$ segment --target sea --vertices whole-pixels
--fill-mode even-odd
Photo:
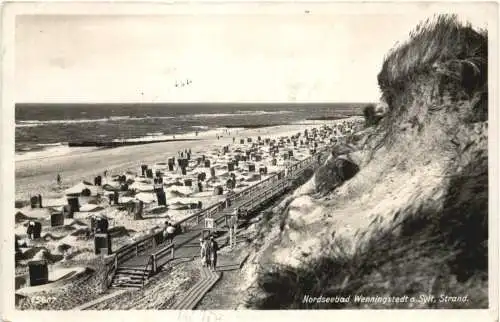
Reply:
[[[15,104],[15,143],[16,157],[32,153],[47,155],[57,150],[68,149],[68,142],[94,141],[99,142],[122,141],[157,138],[158,140],[184,134],[236,127],[240,128],[259,127],[297,123],[310,120],[343,118],[360,114],[364,103],[286,104],[208,104],[202,103],[190,104],[186,103],[178,104]]]

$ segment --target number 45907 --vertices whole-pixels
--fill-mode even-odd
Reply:
[[[58,298],[51,296],[32,296],[30,301],[36,304],[46,304],[54,302]]]

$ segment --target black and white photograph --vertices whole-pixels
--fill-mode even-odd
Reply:
[[[497,70],[492,68],[492,58],[497,63],[498,3],[363,3],[299,4],[151,4],[145,9],[118,10],[119,3],[59,13],[48,3],[10,18],[10,45],[5,52],[13,66],[3,65],[3,79],[12,102],[2,107],[2,164],[11,164],[2,170],[2,256],[9,258],[1,282],[13,285],[10,296],[14,311],[53,311],[188,310],[326,310],[493,309],[498,319],[498,247],[494,258],[489,254],[499,238],[490,221],[498,222],[498,179],[492,180],[493,171],[498,175],[498,156],[488,138],[498,129],[497,96],[488,93],[497,89]]]

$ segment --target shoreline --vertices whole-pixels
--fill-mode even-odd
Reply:
[[[232,125],[228,124],[221,126],[224,128],[231,129],[236,128],[251,129],[264,128],[269,127],[284,126],[298,124],[296,123],[284,123],[280,124],[253,124],[241,126],[242,125]]]
[[[124,146],[139,145],[155,143],[168,142],[187,141],[200,140],[198,139],[163,139],[161,140],[151,140],[129,141],[114,141],[104,142],[90,141],[72,142],[68,142],[68,147],[89,147],[110,148],[114,148]]]
[[[167,158],[175,155],[179,151],[185,149],[192,149],[194,153],[204,151],[213,147],[219,147],[232,143],[232,137],[224,136],[219,139],[214,138],[213,133],[200,133],[200,140],[192,141],[159,142],[150,144],[123,146],[109,149],[103,148],[93,149],[89,151],[84,149],[75,153],[51,156],[44,158],[21,160],[15,162],[15,200],[27,200],[31,194],[41,194],[50,197],[55,194],[51,187],[55,186],[57,173],[61,174],[63,184],[70,186],[104,172],[106,170],[111,175],[128,171],[138,171],[141,163],[166,162]],[[264,128],[246,129],[234,132],[234,136],[238,139],[253,136],[270,136],[275,137],[291,135],[308,128],[324,124],[332,124],[337,122],[338,120],[316,122],[315,124],[296,124],[273,126]]]
[[[15,152],[16,156],[22,156],[28,153],[47,151],[50,147],[71,147],[69,148],[81,147],[92,148],[90,147],[109,149],[125,146],[140,145],[146,144],[167,142],[186,141],[191,141],[200,140],[201,137],[209,133],[214,134],[216,131],[224,129],[238,129],[242,130],[281,126],[286,126],[290,125],[301,124],[301,122],[297,122],[293,123],[261,124],[235,125],[227,124],[212,128],[208,128],[202,131],[198,131],[199,137],[195,134],[197,132],[173,133],[158,135],[158,137],[163,137],[162,139],[147,139],[153,137],[147,135],[145,136],[129,138],[120,140],[116,139],[112,141],[102,141],[90,140],[62,142],[38,144],[27,150],[15,148]],[[174,137],[169,139],[164,137]],[[181,137],[176,139],[175,136]]]

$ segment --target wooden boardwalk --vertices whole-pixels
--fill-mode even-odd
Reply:
[[[230,205],[225,207],[221,204],[217,204],[201,211],[177,223],[183,228],[183,232],[175,237],[172,244],[156,242],[156,235],[149,235],[140,240],[117,251],[114,257],[114,262],[109,265],[108,278],[109,285],[117,287],[142,287],[150,276],[159,271],[163,265],[185,259],[192,259],[199,256],[199,245],[198,240],[201,236],[205,228],[204,218],[213,218],[215,228],[213,232],[224,232],[228,231],[226,219],[237,209],[241,210],[243,214],[254,212],[275,198],[282,195],[291,186],[291,182],[300,176],[305,169],[318,166],[321,162],[323,152],[319,153],[296,163],[288,167],[286,172],[284,171],[272,175],[258,183],[235,195],[229,197]],[[226,269],[232,269],[238,265],[228,264]],[[222,247],[224,243],[219,243]]]
[[[215,272],[204,266],[200,268],[201,273],[201,277],[199,281],[188,290],[182,298],[171,307],[171,309],[180,310],[185,310],[194,309],[204,296],[215,284],[219,280],[221,276],[221,272]]]
[[[172,260],[182,258],[187,258],[194,257],[199,250],[195,247],[183,247],[188,243],[193,240],[201,234],[199,231],[192,231],[187,233],[176,236],[174,240],[174,257],[169,259]],[[148,249],[145,253],[131,258],[122,263],[119,267],[128,268],[136,268],[140,269],[145,267],[150,259],[151,255],[164,248],[167,244],[163,243],[154,248]]]
[[[189,231],[176,236],[173,241],[174,255],[170,260],[182,258],[187,258],[194,257],[199,255],[199,245],[198,240],[201,236],[203,229],[205,228],[204,223],[199,223]],[[149,249],[144,253],[140,255],[131,258],[122,263],[119,267],[130,268],[144,268],[147,264],[152,254],[165,247],[164,243],[153,248]],[[230,214],[238,207],[243,205],[245,201],[240,201],[214,216],[213,217],[218,229],[225,229],[224,219],[226,215]]]
[[[272,190],[273,194],[267,194],[268,199],[273,198],[288,187],[288,182],[284,181],[278,181],[274,184],[270,183],[268,187],[263,187],[253,193],[233,202],[230,206],[213,215],[214,222],[217,228],[223,230],[228,228],[225,224],[225,217],[232,214],[237,209],[252,210],[265,202],[264,196],[261,196],[267,189]],[[174,256],[169,259],[185,258],[197,256],[197,252],[199,252],[198,241],[205,226],[205,222],[201,222],[190,228],[189,231],[176,236],[173,241]],[[144,268],[147,264],[152,254],[165,247],[164,243],[149,249],[142,254],[131,258],[121,264],[120,267],[133,268]]]

